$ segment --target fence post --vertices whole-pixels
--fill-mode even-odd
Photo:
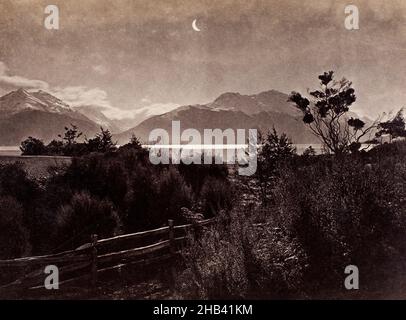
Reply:
[[[171,260],[170,264],[171,272],[171,282],[172,288],[173,288],[175,281],[175,275],[176,275],[175,271],[175,267],[176,249],[176,244],[174,232],[174,221],[170,219],[168,220],[169,232],[169,238],[170,250]]]
[[[97,283],[97,243],[98,237],[96,234],[92,234],[91,237],[92,250],[91,253],[91,284],[93,288],[95,288]]]

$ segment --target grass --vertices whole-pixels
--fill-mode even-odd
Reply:
[[[71,157],[55,156],[18,156],[4,155],[0,155],[0,165],[5,164],[9,164],[19,162],[23,164],[25,169],[30,177],[39,179],[42,178],[46,178],[50,176],[49,168],[55,167],[68,166],[71,162]]]

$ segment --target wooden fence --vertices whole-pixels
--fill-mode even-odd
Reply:
[[[212,224],[215,219],[210,219],[185,225],[174,226],[173,220],[168,220],[168,225],[157,229],[134,233],[121,235],[105,239],[98,239],[97,235],[92,235],[89,243],[82,245],[78,249],[50,255],[28,257],[6,260],[0,260],[0,271],[3,278],[9,279],[17,274],[25,275],[5,284],[5,280],[0,278],[3,283],[0,287],[0,291],[16,289],[35,289],[44,288],[44,282],[47,275],[44,271],[46,266],[53,265],[58,266],[59,276],[59,287],[65,286],[71,283],[86,280],[92,287],[96,286],[99,274],[129,266],[145,266],[160,262],[174,260],[187,237],[187,233]],[[171,267],[172,276],[175,270]]]

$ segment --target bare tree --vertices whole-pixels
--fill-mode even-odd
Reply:
[[[289,98],[304,114],[303,121],[310,129],[322,142],[326,150],[335,154],[341,154],[346,152],[359,150],[361,146],[361,139],[371,132],[377,125],[377,120],[370,126],[366,127],[364,122],[358,118],[348,117],[348,112],[351,105],[355,102],[356,98],[355,92],[350,81],[344,78],[338,81],[334,80],[334,71],[329,71],[319,76],[320,84],[320,89],[310,92],[313,101],[311,101],[297,92],[292,92]]]

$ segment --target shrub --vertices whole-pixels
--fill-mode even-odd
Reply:
[[[64,155],[64,145],[62,141],[53,139],[46,147],[46,153],[49,155]]]
[[[62,205],[57,213],[57,239],[62,243],[69,243],[72,248],[77,247],[89,241],[91,234],[97,234],[101,238],[106,238],[118,234],[120,230],[121,222],[111,202],[105,200],[101,200],[93,196],[86,192],[82,192],[74,194],[69,204]]]
[[[159,175],[158,184],[158,191],[157,206],[156,208],[161,218],[166,220],[169,219],[173,219],[177,221],[182,222],[181,210],[182,206],[190,209],[192,207],[193,197],[191,187],[185,182],[183,178],[175,168],[169,167],[171,168],[166,169]]]
[[[34,138],[30,136],[25,140],[21,142],[20,150],[22,151],[22,155],[42,155],[46,153],[46,148],[42,140],[35,138]]]
[[[193,196],[190,188],[185,182],[179,172],[174,168],[163,169],[160,173],[148,167],[138,167],[131,181],[130,190],[127,196],[127,218],[126,223],[128,230],[140,230],[166,224],[169,219],[173,219],[179,223],[184,221],[184,217],[181,214],[181,207],[192,208]]]
[[[234,196],[234,190],[231,183],[229,181],[216,179],[210,176],[205,179],[205,180],[200,193],[200,200],[202,203],[202,210],[206,217],[212,217],[218,214],[222,210],[229,210],[231,209]]]
[[[72,163],[67,170],[62,183],[76,191],[86,190],[92,194],[102,199],[107,198],[117,205],[121,204],[127,191],[127,176],[122,164],[113,158],[111,159],[104,155],[100,154],[92,154],[79,158],[73,159]]]
[[[278,134],[274,127],[273,130],[268,132],[265,138],[261,138],[262,144],[258,157],[258,161],[257,170],[255,176],[257,178],[259,185],[261,194],[260,195],[263,202],[268,202],[270,192],[275,182],[275,180],[285,163],[290,161],[296,153],[296,149],[288,137],[284,134],[278,135]]]
[[[206,178],[211,177],[220,180],[227,180],[228,174],[228,169],[226,165],[222,164],[214,164],[214,158],[212,164],[185,164],[182,162],[177,166],[179,171],[185,180],[192,188],[195,193],[198,194],[200,193]]]
[[[234,211],[229,216],[221,215],[216,225],[206,230],[199,239],[189,235],[190,244],[182,251],[185,267],[183,271],[179,273],[177,281],[178,294],[183,298],[201,299],[270,298],[288,297],[301,291],[305,257],[297,242],[283,235],[268,224],[254,225],[248,216],[254,217],[255,213],[251,212],[241,213]]]
[[[361,158],[354,156],[335,158],[334,162],[318,161],[314,164],[289,169],[283,172],[274,191],[275,207],[274,221],[293,237],[296,237],[308,256],[309,268],[305,280],[313,284],[313,290],[342,287],[342,275],[345,265],[354,264],[363,270],[364,278],[377,280],[382,270],[402,257],[405,249],[404,241],[406,237],[404,222],[406,215],[400,208],[405,207],[406,200],[402,194],[405,190],[406,172],[404,165],[387,168],[382,165],[373,164],[372,171],[364,166]]]
[[[33,208],[36,201],[40,193],[39,185],[33,180],[29,178],[26,172],[22,163],[17,162],[10,164],[4,164],[0,165],[0,195],[9,196],[14,197],[18,202],[22,204],[24,208],[28,210]]]
[[[155,223],[159,221],[159,213],[154,213],[155,204],[158,199],[158,186],[156,182],[156,178],[150,167],[138,166],[135,170],[130,178],[128,191],[126,195],[125,204],[125,209],[126,211],[124,223],[127,232],[141,231],[156,225]]]
[[[3,196],[0,199],[0,259],[10,259],[19,257],[30,254],[29,235],[28,230],[25,228],[23,218],[23,208],[13,197]]]
[[[241,234],[242,228],[225,228],[221,223],[213,228],[205,230],[201,238],[196,240],[190,237],[190,245],[183,252],[186,269],[179,275],[179,279],[177,280],[179,293],[183,298],[206,299],[243,298],[248,294],[248,280]]]

